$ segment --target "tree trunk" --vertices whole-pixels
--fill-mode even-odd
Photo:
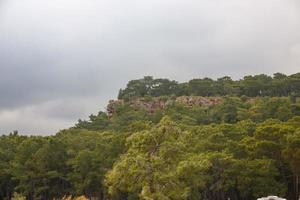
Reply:
[[[299,200],[299,180],[298,175],[295,175],[294,180],[295,178],[294,182],[295,181],[294,187],[295,191],[294,189],[295,193],[295,200]]]

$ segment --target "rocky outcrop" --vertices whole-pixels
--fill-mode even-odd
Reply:
[[[124,104],[124,100],[109,100],[109,102],[106,109],[108,116],[110,117],[115,113],[117,108],[119,105],[123,105]]]
[[[211,97],[193,96],[181,96],[176,98],[176,103],[178,103],[190,106],[213,106],[219,104],[222,100],[222,98],[220,97]]]
[[[108,105],[107,108],[107,113],[110,118],[116,111],[117,107],[121,105],[128,104],[135,109],[140,109],[145,110],[150,113],[154,113],[155,111],[165,109],[167,106],[175,104],[179,104],[191,107],[196,106],[213,106],[218,104],[222,101],[222,97],[211,97],[191,96],[183,96],[175,98],[155,97],[137,98],[133,100],[126,102],[123,100],[110,100]]]

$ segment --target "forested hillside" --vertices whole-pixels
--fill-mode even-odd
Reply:
[[[0,199],[11,199],[15,196],[23,196],[30,200],[40,199],[44,200],[59,199],[65,196],[79,196],[84,195],[89,198],[116,200],[205,200],[252,200],[262,196],[275,195],[285,197],[290,200],[298,200],[300,168],[300,73],[288,76],[278,73],[271,77],[266,75],[247,76],[240,80],[236,80],[226,77],[215,80],[207,78],[195,79],[185,83],[180,83],[166,79],[154,79],[150,77],[129,81],[126,88],[120,90],[117,100],[109,101],[106,111],[102,111],[86,120],[79,120],[73,127],[63,130],[52,136],[23,136],[15,132],[0,137]]]

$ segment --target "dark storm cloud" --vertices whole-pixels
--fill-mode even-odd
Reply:
[[[226,75],[239,78],[246,74],[266,73],[271,74],[279,71],[290,74],[300,70],[300,6],[297,0],[231,0],[225,1],[197,0],[130,0],[126,1],[116,0],[91,1],[81,0],[1,0],[0,6],[0,134],[16,129],[26,133],[54,133],[58,130],[72,125],[79,118],[84,118],[91,114],[104,109],[108,99],[116,97],[119,88],[124,86],[128,80],[146,75],[153,75],[157,77],[166,77],[182,81],[197,77],[209,76],[215,78]]]

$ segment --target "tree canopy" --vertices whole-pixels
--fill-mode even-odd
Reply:
[[[52,136],[23,136],[16,132],[0,136],[0,199],[8,200],[12,199],[43,200],[61,199],[67,196],[84,196],[88,198],[116,200],[228,200],[251,200],[262,196],[277,195],[293,200],[298,200],[299,193],[300,159],[300,101],[298,95],[300,74],[288,76],[278,73],[271,77],[265,75],[247,76],[242,80],[234,81],[228,76],[215,81],[209,78],[192,80],[187,83],[179,83],[165,79],[154,79],[150,77],[129,82],[126,89],[120,91],[119,98],[124,98],[111,114],[101,111],[85,120],[79,120],[73,127],[63,130]],[[176,96],[182,95],[220,96],[216,102],[207,106],[176,101]],[[152,104],[159,108],[153,108]]]
[[[129,81],[125,89],[120,89],[118,98],[128,100],[137,97],[151,96],[155,97],[160,96],[181,96],[185,95],[188,96],[192,95],[199,96],[222,96],[226,95],[237,96],[242,96],[244,95],[249,97],[264,96],[300,96],[300,73],[290,75],[290,76],[280,73],[276,73],[272,76],[270,76],[263,74],[251,76],[252,75],[246,76],[242,79],[238,80],[233,80],[227,76],[214,80],[210,78],[201,78],[193,79],[187,82],[179,83],[177,81],[166,79],[155,79],[151,76],[146,76],[141,79],[133,80]]]

